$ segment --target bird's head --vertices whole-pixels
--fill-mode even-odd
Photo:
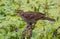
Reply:
[[[23,10],[17,10],[16,13],[20,15],[23,14]]]

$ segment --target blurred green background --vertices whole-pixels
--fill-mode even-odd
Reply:
[[[46,14],[46,16],[56,19],[56,20],[57,21],[53,22],[46,20],[38,20],[32,33],[32,35],[31,39],[60,39],[60,35],[58,35],[54,37],[52,37],[53,33],[54,30],[57,29],[58,26],[60,26],[60,0],[0,0],[0,39],[21,39],[21,35],[24,28],[25,28],[26,22],[22,21],[22,19],[19,15],[15,14],[16,9],[17,10],[30,11],[42,12],[42,13]],[[19,28],[18,29],[17,33],[14,28],[15,27]],[[60,29],[58,29],[58,33],[60,33]]]

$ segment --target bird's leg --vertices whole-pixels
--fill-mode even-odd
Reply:
[[[28,25],[27,29],[28,27],[27,35],[27,39],[30,39],[32,35],[32,25]]]
[[[22,38],[20,39],[25,39],[26,31],[26,29],[24,29],[24,31],[22,33]]]
[[[35,21],[32,27],[32,23],[29,23],[27,28],[28,30],[27,29],[28,36],[27,34],[27,39],[30,39],[32,35],[32,31],[35,27],[36,22]]]
[[[26,32],[28,29],[28,25],[26,25],[26,26],[22,33],[22,38],[20,39],[25,39],[26,33]]]

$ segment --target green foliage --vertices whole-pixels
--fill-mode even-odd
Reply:
[[[0,39],[20,39],[21,38],[21,34],[26,24],[26,22],[22,21],[22,18],[18,15],[15,13],[15,11],[21,9],[19,10],[30,11],[43,12],[45,14],[49,17],[57,19],[55,20],[57,21],[53,22],[45,20],[38,20],[36,24],[35,29],[33,31],[31,39],[59,39],[60,35],[55,36],[57,37],[52,37],[53,34],[52,34],[55,29],[59,26],[60,26],[60,0],[0,0]],[[17,33],[14,29],[14,27],[17,27],[18,28],[18,32]],[[58,30],[58,32],[59,34],[60,32],[59,33],[60,30]],[[12,28],[12,26],[13,26],[13,27]]]

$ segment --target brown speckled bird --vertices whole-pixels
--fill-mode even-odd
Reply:
[[[34,23],[34,26],[37,21],[37,20],[41,19],[41,20],[49,20],[49,21],[55,21],[55,19],[48,17],[45,16],[45,14],[38,12],[27,11],[27,12],[24,12],[23,10],[19,10],[17,12],[27,24],[28,27],[26,27],[25,31],[24,30],[22,35],[23,37],[22,39],[25,39],[24,35],[25,36],[25,33],[24,32],[26,31],[26,29],[29,29],[30,31],[31,32],[28,36],[27,39],[30,39],[31,35],[30,34],[32,33],[32,29],[31,28],[33,23]],[[30,37],[29,36],[30,35]],[[29,37],[29,38],[28,37]]]
[[[45,14],[38,12],[30,12],[32,11],[25,12],[21,10],[18,10],[17,12],[22,18],[22,19],[28,23],[34,23],[38,20],[41,19],[42,20],[46,20],[55,21],[55,19],[48,17],[45,16]]]

